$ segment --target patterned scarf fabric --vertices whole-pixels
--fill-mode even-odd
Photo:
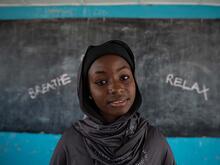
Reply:
[[[144,140],[147,132],[147,123],[144,119],[140,117],[138,113],[136,113],[126,120],[125,118],[121,118],[115,122],[107,125],[101,125],[95,122],[89,118],[85,118],[84,120],[80,120],[79,122],[75,123],[74,127],[83,135],[85,144],[88,152],[93,160],[95,160],[95,165],[133,165],[138,162],[139,162],[142,157],[142,153],[144,144]]]

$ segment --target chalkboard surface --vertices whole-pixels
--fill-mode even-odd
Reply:
[[[70,19],[66,20],[40,20],[18,21],[4,21],[0,22],[0,131],[18,131],[54,133],[61,133],[75,121],[82,118],[83,114],[79,108],[76,91],[77,81],[77,71],[83,55],[88,45],[101,43],[111,39],[118,39],[123,40],[129,44],[135,55],[137,67],[136,74],[143,98],[143,103],[140,110],[143,116],[149,120],[149,122],[161,128],[167,136],[220,136],[220,43],[220,20],[181,20],[163,19],[165,20],[139,19]]]

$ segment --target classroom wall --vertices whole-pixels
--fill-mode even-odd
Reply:
[[[136,26],[139,31],[147,19],[154,22],[149,24],[160,27],[162,25],[172,27],[173,22],[180,25],[179,30],[184,27],[192,32],[198,32],[199,28],[206,27],[206,37],[210,40],[203,40],[206,44],[198,48],[200,48],[211,42],[209,46],[203,51],[202,57],[197,54],[192,54],[200,51],[193,45],[190,50],[183,50],[191,56],[181,56],[181,60],[177,58],[177,63],[187,57],[188,60],[194,60],[204,65],[207,70],[201,71],[198,66],[189,65],[187,69],[183,67],[179,70],[177,64],[165,71],[178,71],[177,73],[184,76],[192,81],[197,78],[198,82],[204,82],[211,89],[215,88],[210,97],[208,92],[208,101],[204,94],[201,98],[198,93],[181,90],[167,83],[160,87],[168,85],[165,93],[170,92],[169,99],[164,101],[169,103],[173,113],[182,111],[184,115],[189,107],[197,109],[194,120],[199,122],[190,122],[205,129],[204,131],[197,134],[189,133],[183,134],[171,132],[172,126],[165,122],[167,134],[175,137],[167,137],[179,165],[197,164],[201,165],[210,164],[216,165],[220,163],[220,148],[219,131],[220,129],[218,108],[219,74],[218,76],[219,64],[219,53],[218,46],[220,6],[168,5],[157,5],[153,6],[143,5],[124,5],[104,6],[100,6],[27,6],[29,7],[19,6],[15,7],[9,6],[0,8],[1,29],[0,33],[3,34],[3,29],[7,29],[4,33],[10,35],[16,34],[15,38],[11,36],[14,41],[7,43],[7,37],[1,40],[1,46],[2,53],[0,61],[3,66],[1,70],[0,82],[7,87],[7,80],[17,77],[12,72],[17,70],[10,67],[18,66],[21,70],[26,67],[25,62],[28,58],[32,58],[38,54],[32,54],[36,51],[41,54],[46,56],[48,61],[42,61],[39,55],[36,63],[47,67],[36,69],[30,65],[27,69],[36,73],[34,76],[24,70],[18,74],[27,73],[19,80],[26,80],[20,82],[21,87],[19,91],[15,90],[17,86],[13,86],[13,80],[1,98],[1,105],[0,109],[1,113],[0,131],[0,164],[48,164],[52,152],[61,134],[54,134],[60,120],[52,120],[53,129],[48,129],[41,123],[47,123],[50,110],[50,105],[54,100],[54,95],[60,100],[69,101],[71,95],[70,92],[75,89],[74,81],[74,75],[69,72],[66,76],[64,71],[72,71],[76,72],[77,67],[73,70],[69,69],[72,67],[69,62],[76,62],[72,60],[68,61],[69,52],[77,51],[77,48],[82,46],[75,44],[73,48],[67,51],[63,63],[57,63],[61,57],[58,52],[57,61],[52,61],[53,56],[47,55],[51,50],[38,47],[37,49],[36,44],[40,44],[31,39],[34,45],[22,49],[25,41],[23,36],[26,29],[18,28],[29,24],[32,30],[34,38],[40,35],[44,38],[53,34],[47,33],[38,34],[33,32],[38,23],[47,23],[40,27],[51,30],[55,29],[50,24],[51,22],[56,24],[63,21],[67,23],[72,21],[81,22],[81,27],[85,26],[83,19],[88,19],[84,22],[90,23],[90,19],[100,20],[105,23],[105,19],[116,18],[115,24],[111,24],[119,27],[124,26],[116,21],[122,18],[125,20],[131,19],[126,26],[127,27]],[[46,82],[54,79],[55,81],[64,78],[58,90],[38,95],[38,100],[30,97],[35,97],[28,92],[23,95],[22,90],[28,89],[25,82],[34,84],[30,88],[34,86],[36,82]],[[163,68],[157,68],[156,65],[163,61],[163,58],[159,56],[154,58],[154,54],[151,55],[155,62],[152,66],[152,71],[156,71],[158,77],[165,76],[165,78],[158,79],[165,82],[168,75],[163,72]],[[177,95],[182,98],[183,103],[189,95],[195,102],[185,107],[180,103],[174,105],[171,99],[175,99]],[[41,116],[33,122],[42,124],[37,128],[34,124],[30,119],[35,113]],[[203,122],[210,113],[214,119],[207,117],[208,123],[212,123],[209,128],[204,127]],[[80,26],[78,28],[72,24],[60,28],[70,27],[73,32],[79,32]],[[148,100],[152,106],[152,110],[161,107],[153,100]],[[156,125],[160,124],[153,111],[151,121]],[[181,70],[188,71],[191,69],[194,71],[192,76],[182,74]],[[10,43],[18,48],[13,50],[3,49]],[[121,33],[116,33],[118,38],[128,39]],[[50,70],[50,63],[56,62],[56,67]],[[77,112],[73,119],[82,117],[82,114]],[[54,39],[65,36],[65,34],[59,34],[58,36],[54,35]],[[162,45],[164,49],[161,54],[166,53],[167,45]],[[160,82],[155,80],[147,86],[151,86]],[[210,48],[214,47],[211,54],[205,51]],[[70,102],[68,106],[77,106],[77,103]],[[14,27],[15,33],[9,33],[11,27]],[[36,79],[30,79],[24,76],[27,74]],[[69,125],[63,125],[59,130],[63,130]],[[43,109],[47,109],[49,111],[44,111],[37,106],[42,105]],[[164,44],[164,42],[157,41],[153,44]],[[105,38],[98,39],[97,35],[96,42],[100,42]],[[84,45],[90,43],[83,38]],[[175,60],[175,52],[172,56],[167,56]],[[211,112],[207,112],[207,108],[215,110]],[[17,65],[18,59],[22,59],[21,63]],[[188,42],[194,42],[190,36]],[[164,39],[164,32],[159,38]],[[195,133],[200,128],[195,126]],[[207,77],[204,73],[208,73],[212,75]],[[200,35],[202,36],[203,29],[200,29]],[[20,41],[20,45],[16,45],[16,41]],[[168,40],[166,41],[172,45],[172,41]],[[49,41],[52,46],[54,40]],[[30,110],[24,112],[25,107]],[[87,37],[89,38],[90,33],[86,33]],[[83,51],[77,53],[81,56]],[[74,38],[68,38],[75,42]],[[143,55],[138,61],[142,61]],[[58,108],[56,112],[62,112]],[[163,117],[160,121],[166,121]],[[53,121],[59,121],[54,125]],[[107,28],[101,24],[102,28]],[[151,35],[154,31],[149,31]],[[133,44],[131,39],[129,44]],[[43,73],[43,78],[39,75]],[[65,111],[70,115],[70,111]],[[199,117],[199,113],[204,115]],[[11,120],[6,120],[9,116]],[[11,123],[11,127],[6,127]],[[161,19],[159,20],[152,20],[150,19]],[[107,20],[106,23],[112,23]],[[63,67],[61,71],[59,66]],[[22,121],[28,121],[26,124]],[[9,55],[17,55],[12,57]],[[76,60],[80,61],[80,57]],[[142,78],[140,82],[144,82]],[[136,45],[133,45],[134,50]],[[186,131],[191,129],[186,128]]]

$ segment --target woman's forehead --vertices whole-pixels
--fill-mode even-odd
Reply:
[[[108,69],[119,70],[125,68],[130,69],[130,67],[126,60],[121,57],[117,55],[111,54],[107,55],[105,55],[101,57],[94,61],[94,62],[91,66],[89,70],[89,72],[95,72],[101,70],[99,71],[104,70],[110,70]]]

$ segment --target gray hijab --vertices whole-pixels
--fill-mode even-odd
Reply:
[[[137,112],[141,104],[141,95],[135,79],[136,87],[136,96],[133,104],[128,112],[115,121],[111,123],[107,123],[102,117],[100,113],[98,108],[93,100],[89,99],[88,75],[88,71],[93,62],[98,58],[107,54],[114,54],[119,56],[123,58],[127,61],[131,68],[134,78],[135,68],[134,56],[131,50],[127,44],[121,41],[117,40],[112,40],[97,46],[89,46],[83,59],[79,73],[78,78],[78,94],[81,110],[88,116],[84,119],[79,121],[74,124],[75,129],[83,136],[84,142],[87,150],[89,154],[93,160],[95,165],[133,165],[141,161],[142,157],[144,142],[147,132],[148,124]]]

